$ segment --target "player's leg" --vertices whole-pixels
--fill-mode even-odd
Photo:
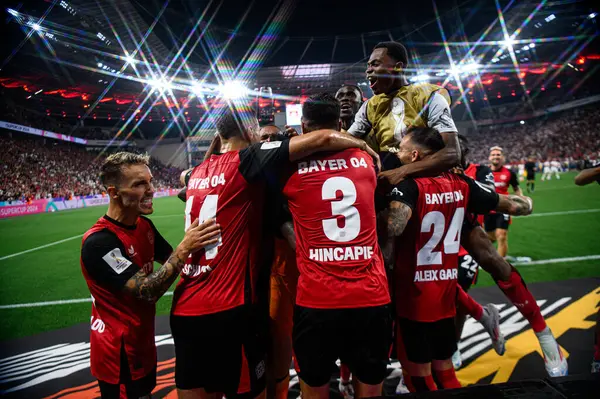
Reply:
[[[293,346],[303,398],[329,398],[329,383],[331,376],[331,372],[338,357],[339,337],[337,333],[339,314],[337,310],[306,308],[295,304],[294,308],[293,331]]]
[[[344,316],[344,324],[338,324],[338,333],[343,336],[340,356],[342,361],[347,364],[352,372],[356,398],[377,397],[382,395],[382,384],[385,379],[392,341],[392,319],[390,305],[382,306],[353,309],[345,309],[340,311]]]
[[[491,303],[483,306],[478,303],[469,295],[464,291],[460,285],[457,285],[457,304],[459,308],[465,309],[466,313],[470,315],[483,326],[486,331],[490,336],[492,340],[493,347],[497,354],[503,355],[505,351],[505,340],[503,335],[500,330],[500,318],[498,310]]]
[[[354,397],[355,393],[354,385],[350,382],[351,374],[349,367],[346,364],[342,363],[340,365],[340,381],[338,386],[341,396],[345,399],[351,399]]]
[[[461,385],[456,376],[451,359],[452,354],[456,351],[457,347],[454,337],[455,326],[454,325],[454,318],[443,319],[430,324],[430,333],[432,344],[432,361],[431,365],[434,375],[434,379],[439,389],[447,389],[460,388]]]
[[[482,268],[492,275],[497,285],[523,316],[528,320],[538,339],[544,355],[546,370],[550,376],[566,375],[568,371],[568,365],[551,331],[547,326],[535,299],[527,287],[519,272],[500,255],[489,241],[483,229],[477,227],[463,232],[461,243]]]
[[[495,243],[497,239],[496,237],[497,219],[497,214],[493,213],[494,214],[489,214],[485,215],[484,219],[484,223],[485,231],[487,234],[489,240],[493,243]]]
[[[433,359],[432,342],[431,341],[429,323],[423,323],[410,320],[403,318],[397,318],[396,322],[397,324],[398,356],[408,376],[405,380],[407,382],[407,386],[411,392],[419,392],[434,391],[438,388],[431,373],[431,362]]]
[[[506,256],[508,252],[508,231],[509,230],[505,229],[497,228],[495,234],[497,239],[498,245],[498,252],[502,257],[506,257]]]

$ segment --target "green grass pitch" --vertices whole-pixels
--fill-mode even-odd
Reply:
[[[509,233],[509,254],[513,256],[527,256],[539,260],[596,255],[600,255],[600,185],[596,184],[584,187],[576,187],[573,182],[574,173],[565,173],[560,181],[540,182],[539,177],[533,198],[536,217],[528,217],[515,219]],[[0,306],[82,298],[89,298],[87,287],[81,274],[79,261],[81,238],[76,238],[0,261]],[[92,207],[83,209],[0,220],[0,258],[83,234],[105,211],[106,207]],[[89,321],[91,302],[61,305],[12,308],[0,308],[1,329],[0,340],[21,337]],[[518,267],[527,283],[594,276],[600,275],[600,259],[561,263],[551,263]],[[183,218],[184,204],[175,197],[156,200],[153,218],[158,229],[172,245],[176,246],[183,236]],[[173,297],[167,296],[160,300],[157,306],[157,314],[168,314]],[[494,283],[486,272],[481,272],[478,286],[486,286]],[[596,210],[585,213],[564,214],[563,211]]]

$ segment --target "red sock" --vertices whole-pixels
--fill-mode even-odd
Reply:
[[[442,386],[442,389],[448,389],[461,388],[461,385],[456,376],[454,368],[443,370],[434,370],[437,379]]]
[[[405,384],[408,390],[412,393],[417,392],[412,384],[412,381],[410,376],[403,366],[402,370],[404,381]]]
[[[340,378],[342,382],[349,382],[351,374],[351,373],[347,365],[341,363],[340,368]]]
[[[460,305],[466,310],[468,314],[476,320],[480,320],[483,313],[483,309],[481,305],[476,302],[473,298],[466,293],[460,285],[457,285],[457,300]]]
[[[521,276],[515,268],[511,265],[512,270],[508,281],[496,281],[496,283],[510,301],[516,306],[519,311],[529,322],[535,333],[540,332],[546,328],[546,323],[537,304],[535,299],[526,286]]]
[[[437,387],[433,378],[432,375],[430,375],[423,377],[410,377],[413,386],[416,392],[436,391]]]

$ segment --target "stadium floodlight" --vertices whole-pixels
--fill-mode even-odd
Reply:
[[[197,96],[199,97],[203,95],[203,94],[206,89],[202,83],[200,82],[194,81],[192,84],[191,89],[192,93]]]
[[[505,40],[501,41],[502,47],[507,48],[513,48],[511,47],[515,44],[515,40],[512,38],[507,36],[506,35]]]
[[[7,12],[12,15],[16,17],[17,16],[19,15],[19,12],[13,9],[9,9],[11,8],[7,9]]]
[[[410,81],[415,82],[421,82],[428,81],[432,78],[427,74],[420,74],[410,78]]]
[[[589,19],[594,19],[597,15],[597,13],[593,12],[592,14],[591,12],[588,16]]]
[[[556,18],[555,14],[553,14],[549,15],[549,16],[545,18],[545,20],[547,23],[555,19],[556,19]]]
[[[469,64],[465,64],[458,66],[458,72],[461,73],[468,73],[476,71],[480,68],[481,65],[477,63],[467,63]]]
[[[522,50],[526,51],[529,50],[530,47],[527,45],[523,47]]]
[[[103,64],[99,62],[98,64],[97,62],[97,66],[100,68],[104,67],[103,66]]]
[[[525,123],[524,119],[523,121],[522,119],[520,122],[521,125],[524,125]]]
[[[131,56],[127,54],[125,56],[125,60],[127,65],[136,63],[137,61]]]
[[[172,89],[172,85],[163,78],[157,79],[152,78],[147,81],[148,84],[153,88],[157,90],[161,93],[165,91],[165,90]]]
[[[248,94],[248,89],[242,82],[234,80],[234,81],[225,82],[224,84],[219,87],[220,94],[223,98],[230,99],[235,99],[244,97]]]
[[[535,48],[536,44],[535,46],[535,43],[530,43],[529,46],[530,49]]]
[[[39,24],[35,23],[34,23],[32,24],[31,25],[32,29],[36,31],[40,31],[41,30],[41,26]]]

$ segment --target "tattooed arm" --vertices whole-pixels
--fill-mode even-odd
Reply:
[[[406,226],[412,215],[412,211],[411,207],[404,203],[399,201],[392,201],[389,205],[387,220],[387,229],[386,233],[387,237],[381,246],[382,252],[386,266],[389,270],[393,268],[395,257],[395,239],[402,234]]]
[[[147,276],[141,269],[126,282],[123,288],[124,291],[129,293],[139,299],[152,303],[156,303],[172,284],[177,277],[184,265],[186,260],[190,254],[208,245],[214,244],[218,242],[220,231],[220,226],[215,223],[214,219],[209,219],[200,225],[197,218],[187,231],[182,241],[161,268]]]
[[[533,203],[531,198],[523,196],[515,195],[499,195],[499,199],[498,204],[496,208],[497,211],[508,214],[518,216],[528,215],[532,213],[533,209]]]

